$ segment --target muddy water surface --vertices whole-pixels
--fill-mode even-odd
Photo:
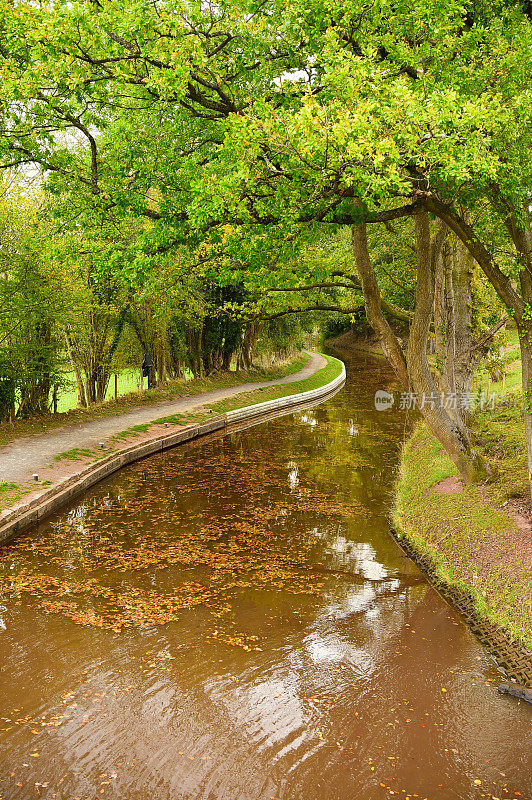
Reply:
[[[376,412],[372,401],[375,389],[389,386],[389,376],[377,361],[362,356],[349,360],[347,387],[327,403],[221,438],[149,458],[127,468],[23,538],[0,550],[0,800],[102,798],[129,800],[379,800],[391,797],[435,799],[532,798],[530,708],[494,692],[499,676],[488,657],[458,617],[427,584],[417,567],[402,554],[388,533],[390,492],[406,422],[400,412]]]

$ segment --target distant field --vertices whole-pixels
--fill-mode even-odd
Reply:
[[[57,412],[62,413],[76,408],[78,404],[78,393],[73,372],[64,373],[64,387],[59,391],[58,396]],[[125,369],[118,374],[117,391],[117,397],[121,397],[125,395],[139,390],[140,369]],[[114,399],[114,372],[110,380],[106,395],[105,400],[110,400]],[[189,380],[193,378],[192,373],[187,370],[185,372],[185,380]],[[147,378],[143,379],[145,390],[147,387]],[[234,365],[231,365],[231,371],[234,371]]]
[[[504,353],[503,357],[505,376],[503,388],[503,381],[495,382],[490,382],[490,391],[498,397],[510,393],[514,393],[520,397],[522,394],[522,375],[518,334],[516,328],[512,328],[506,330],[499,334],[498,341],[503,349]],[[475,378],[475,384],[487,390],[489,373],[484,363],[477,371]]]
[[[78,393],[76,385],[74,373],[70,372],[64,374],[65,386],[58,392],[58,399],[57,412],[65,412],[77,407],[78,401]],[[133,370],[123,370],[118,376],[118,396],[122,396],[131,392],[136,392],[138,389],[140,370]],[[109,384],[105,400],[114,399],[114,375],[112,375]],[[148,379],[144,379],[145,387]]]

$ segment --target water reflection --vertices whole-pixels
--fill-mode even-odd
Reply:
[[[0,798],[119,798],[287,800],[417,797],[439,800],[491,797],[530,797],[530,710],[496,694],[492,684],[496,672],[477,642],[388,535],[388,514],[398,450],[405,432],[405,419],[396,411],[376,412],[373,402],[374,388],[392,385],[381,363],[362,356],[348,364],[349,384],[330,402],[221,439],[147,459],[94,488],[84,499],[0,554]]]

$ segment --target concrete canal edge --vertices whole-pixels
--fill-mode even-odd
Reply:
[[[159,435],[148,441],[134,443],[93,463],[81,467],[76,473],[48,488],[28,502],[23,502],[4,514],[0,524],[0,544],[4,544],[29,527],[40,522],[59,508],[97,483],[125,466],[150,455],[225,429],[229,431],[236,430],[241,423],[247,426],[265,421],[273,414],[277,415],[314,402],[325,400],[334,394],[346,381],[345,365],[338,359],[333,359],[329,356],[330,360],[338,362],[341,366],[340,374],[327,384],[314,389],[235,409],[201,423],[188,425],[177,431]]]

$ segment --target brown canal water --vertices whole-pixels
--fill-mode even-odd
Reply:
[[[127,468],[23,538],[0,551],[0,799],[26,798],[152,800],[378,800],[391,797],[436,799],[532,798],[530,707],[496,693],[497,670],[473,636],[388,534],[392,484],[406,421],[400,412],[374,410],[374,390],[391,385],[389,375],[378,361],[362,355],[349,361],[347,386],[327,403],[230,435],[149,458]]]

